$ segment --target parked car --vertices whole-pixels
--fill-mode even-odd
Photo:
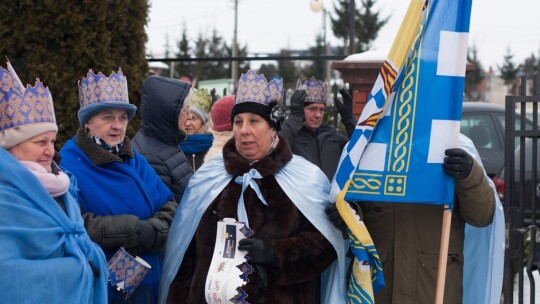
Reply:
[[[504,165],[505,107],[501,105],[483,102],[464,102],[463,106],[461,126],[461,133],[469,137],[473,142],[480,155],[484,167],[488,176],[492,178],[494,182],[500,197],[504,199],[504,176],[503,169]],[[520,113],[516,113],[515,126],[518,130],[521,122],[521,117]],[[525,123],[525,129],[532,129],[532,121],[527,117]],[[515,138],[515,147],[519,147],[519,139]],[[529,110],[527,116],[532,115]]]
[[[504,200],[505,177],[504,164],[505,110],[504,106],[479,102],[464,102],[461,126],[461,132],[470,138],[474,143],[480,155],[487,173],[493,180],[500,198]],[[536,224],[540,226],[540,141],[538,142],[537,155],[537,166],[533,169],[533,146],[531,138],[526,138],[523,147],[525,157],[523,169],[520,168],[520,158],[521,154],[520,139],[516,136],[514,156],[515,165],[514,172],[514,203],[523,202],[523,213],[525,225],[530,225],[533,201],[536,205]],[[532,112],[526,110],[525,130],[533,130]],[[521,129],[521,114],[519,110],[516,114],[515,130]],[[532,176],[535,170],[536,174],[535,180]]]
[[[480,155],[483,164],[488,176],[492,178],[499,175],[504,165],[504,134],[505,108],[501,105],[483,102],[464,102],[463,106],[460,132],[470,138],[473,142]]]

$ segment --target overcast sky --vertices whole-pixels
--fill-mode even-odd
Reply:
[[[514,55],[515,63],[521,62],[533,53],[539,58],[540,42],[540,23],[538,16],[540,12],[540,0],[473,0],[469,45],[476,44],[481,62],[485,68],[491,66],[495,69],[502,64],[504,55],[509,47]],[[248,52],[253,53],[276,52],[283,48],[304,49],[315,44],[316,33],[322,33],[323,23],[322,13],[315,13],[310,10],[310,0],[238,0],[238,40],[241,45],[248,44]],[[188,36],[193,42],[200,32],[209,37],[215,28],[228,42],[232,42],[234,23],[234,0],[151,0],[150,19],[147,30],[149,40],[147,46],[149,52],[155,57],[163,57],[166,43],[176,46],[185,25],[188,31]],[[390,21],[381,29],[372,49],[389,49],[409,4],[410,0],[376,0],[377,9],[381,11],[382,16],[390,16]],[[339,41],[332,37],[330,24],[328,20],[327,36],[331,44],[338,45]],[[333,11],[332,0],[322,0],[329,12]],[[361,1],[357,0],[355,5],[360,5]]]

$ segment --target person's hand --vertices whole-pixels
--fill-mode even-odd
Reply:
[[[353,105],[353,101],[352,97],[346,89],[342,88],[342,89],[338,90],[342,97],[343,101],[340,100],[337,96],[337,94],[334,98],[334,101],[337,108],[337,110],[344,122],[345,121],[349,121],[354,118],[353,117],[352,110]]]
[[[444,173],[455,178],[456,180],[465,179],[469,175],[472,168],[473,162],[472,156],[462,149],[458,148],[446,149],[445,152],[446,158],[445,156],[443,164],[443,169]]]
[[[347,226],[345,222],[339,213],[336,204],[331,203],[325,207],[325,212],[332,223],[335,227],[344,233],[346,233],[346,230]]]
[[[341,117],[349,138],[351,137],[356,127],[356,120],[352,112],[353,102],[352,96],[349,94],[348,90],[344,89],[340,89],[339,91],[342,96],[343,102],[334,94],[334,102],[337,109]]]
[[[135,255],[141,255],[145,253],[150,252],[154,246],[158,236],[158,232],[148,220],[140,220],[137,231],[137,235],[139,239],[139,246],[137,247],[138,251]],[[135,249],[132,251],[136,251]]]
[[[291,115],[292,115],[299,118],[303,120],[305,118],[304,111],[304,102],[307,96],[307,94],[305,90],[296,90],[291,97],[290,102],[290,107]]]
[[[238,249],[242,251],[247,251],[249,255],[250,261],[254,263],[267,264],[277,264],[277,258],[275,254],[271,245],[262,240],[257,238],[253,238],[249,237],[239,241]]]

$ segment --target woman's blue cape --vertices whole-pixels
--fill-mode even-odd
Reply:
[[[78,204],[72,195],[75,186],[73,177],[70,191],[61,197],[65,205],[65,213],[32,173],[6,151],[0,148],[0,298],[6,303],[107,303],[107,267],[105,257],[99,246],[92,242],[86,232]],[[99,271],[99,278],[94,275],[90,263]]]
[[[481,228],[476,227],[466,224],[465,229],[464,256],[463,291],[463,304],[499,303],[502,290],[505,243],[505,221],[503,208],[492,180],[488,178],[490,185],[493,189],[496,201],[493,222],[489,226]],[[471,140],[462,134],[460,134],[459,141],[459,147],[463,149],[473,156],[478,163],[482,165],[480,157]]]
[[[330,304],[345,303],[345,251],[345,243],[341,233],[328,219],[324,211],[325,206],[329,203],[328,196],[330,185],[326,176],[315,166],[299,156],[293,156],[292,160],[274,175],[280,186],[295,205],[304,215],[329,241],[337,252],[338,260],[331,265],[322,275],[321,294],[321,302]],[[225,187],[233,177],[224,170],[223,156],[217,156],[204,164],[191,178],[178,209],[171,227],[168,238],[165,253],[163,272],[159,290],[159,303],[166,303],[169,287],[177,273],[187,248],[191,241],[201,218],[206,209]]]

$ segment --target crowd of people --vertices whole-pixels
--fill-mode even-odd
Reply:
[[[138,109],[129,100],[126,78],[121,69],[108,75],[90,70],[78,83],[80,107],[77,116],[81,128],[55,153],[54,146],[58,130],[51,93],[38,79],[35,85],[24,87],[9,62],[6,69],[0,67],[0,234],[1,299],[10,303],[209,303],[210,289],[220,287],[208,282],[209,274],[222,271],[211,267],[215,255],[219,224],[229,217],[244,225],[249,233],[232,246],[247,262],[244,284],[234,286],[234,303],[345,303],[348,278],[351,274],[345,224],[334,205],[329,203],[330,183],[337,169],[342,151],[354,131],[356,123],[352,110],[353,100],[348,89],[342,89],[335,101],[345,132],[325,123],[326,83],[314,79],[300,80],[290,101],[290,113],[286,119],[282,79],[269,79],[251,70],[241,75],[234,95],[220,97],[180,80],[154,75],[143,81],[140,107],[141,127],[131,140],[126,134],[128,124]],[[366,225],[380,254],[386,286],[376,296],[377,303],[432,303],[435,291],[436,268],[427,266],[437,257],[440,238],[441,206],[366,202],[350,202]],[[445,303],[462,303],[464,223],[480,227],[491,224],[496,206],[496,195],[470,141],[462,137],[460,148],[446,150],[443,172],[456,179],[455,204],[452,221]],[[131,294],[108,282],[112,258],[120,249],[145,261],[150,269]]]

